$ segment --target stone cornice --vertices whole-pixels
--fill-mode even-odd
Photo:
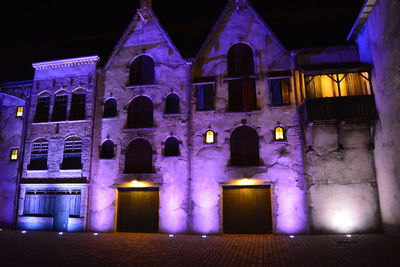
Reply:
[[[99,62],[100,58],[97,56],[90,56],[88,57],[83,57],[67,59],[58,60],[33,63],[32,65],[35,70],[49,69],[67,67],[76,66],[80,65],[91,64]]]

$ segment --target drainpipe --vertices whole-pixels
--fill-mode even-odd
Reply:
[[[91,186],[92,165],[93,163],[94,148],[93,144],[94,144],[95,123],[96,119],[97,97],[97,87],[99,83],[100,75],[98,75],[99,70],[98,70],[96,65],[96,70],[94,71],[94,75],[93,80],[95,84],[94,83],[93,90],[93,104],[92,121],[91,140],[90,149],[90,153],[89,170],[87,180],[88,185],[87,187],[86,208],[87,206],[85,217],[85,231],[88,231],[89,223],[90,212]]]
[[[21,137],[21,141],[19,150],[20,152],[18,165],[16,185],[15,186],[14,213],[13,211],[14,216],[13,221],[13,227],[17,229],[18,217],[19,204],[20,190],[20,183],[22,175],[25,151],[25,147],[27,134],[27,125],[29,120],[30,114],[31,99],[32,91],[33,86],[35,81],[33,81],[31,87],[30,85],[29,89],[24,89],[26,94],[25,101],[25,109],[24,113],[22,130]]]
[[[192,111],[191,98],[192,94],[191,75],[192,61],[186,61],[187,69],[186,75],[187,97],[187,119],[188,123],[187,142],[188,146],[187,157],[188,175],[187,184],[187,214],[188,218],[187,222],[188,232],[193,232],[193,217],[192,212],[193,212],[191,192],[192,176],[192,148],[193,144],[192,129]]]

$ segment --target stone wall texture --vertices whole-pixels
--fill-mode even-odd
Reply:
[[[375,154],[375,159],[383,226],[386,232],[400,235],[400,159],[397,152],[400,151],[400,139],[398,134],[400,127],[398,118],[400,113],[400,108],[398,104],[400,97],[400,22],[399,11],[400,13],[400,5],[399,1],[393,0],[382,0],[378,1],[362,31],[356,40],[360,48],[361,59],[367,62],[373,61],[374,67],[372,74],[376,105],[379,113],[379,120],[376,127],[374,156]]]

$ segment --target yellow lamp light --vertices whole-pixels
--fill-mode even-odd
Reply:
[[[205,143],[207,144],[211,144],[215,143],[215,135],[214,131],[210,130],[208,130],[205,134]]]
[[[285,140],[285,136],[283,127],[278,126],[278,127],[275,128],[274,133],[274,139],[277,141],[281,140]]]

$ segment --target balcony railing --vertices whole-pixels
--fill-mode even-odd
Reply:
[[[372,121],[377,119],[377,114],[373,95],[362,95],[358,96],[335,97],[325,98],[305,99],[299,109],[301,122],[305,124],[312,122],[315,123],[330,123],[340,121]]]

